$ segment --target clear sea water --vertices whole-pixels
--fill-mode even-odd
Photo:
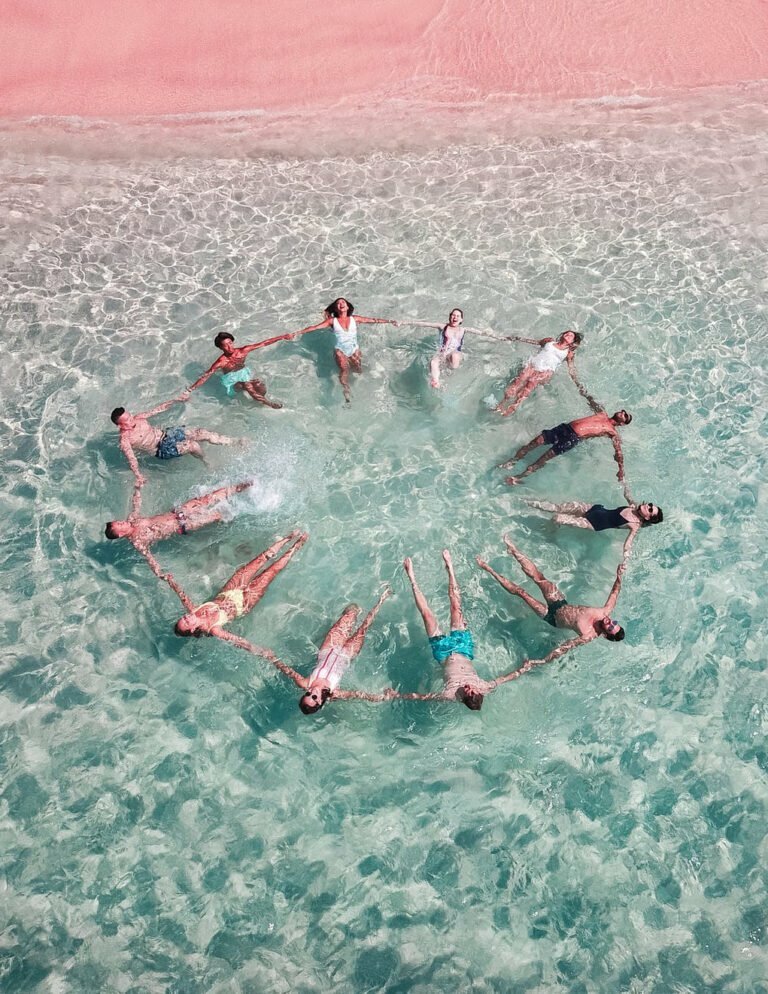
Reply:
[[[768,124],[761,92],[738,88],[679,100],[584,104],[521,116],[507,107],[392,109],[355,135],[342,123],[254,118],[109,125],[40,121],[2,126],[2,507],[2,663],[0,667],[0,989],[10,992],[156,992],[612,994],[757,994],[768,991],[765,502]],[[479,714],[448,706],[334,704],[312,719],[298,712],[296,690],[262,661],[211,640],[177,640],[171,629],[180,605],[130,548],[103,540],[104,521],[126,514],[131,479],[107,414],[117,404],[141,411],[180,390],[217,356],[211,338],[224,327],[245,342],[310,323],[341,293],[363,314],[438,321],[461,305],[467,324],[543,337],[573,325],[587,336],[577,360],[583,380],[609,410],[625,405],[635,416],[623,439],[632,491],[663,506],[666,522],[639,535],[616,614],[629,633],[621,645],[601,641],[496,692]],[[505,672],[563,639],[476,569],[476,553],[518,580],[501,538],[506,530],[576,602],[601,604],[611,586],[623,535],[562,529],[526,508],[522,495],[622,504],[609,444],[598,440],[554,462],[513,492],[493,466],[541,429],[587,412],[564,373],[504,422],[487,409],[530,350],[473,337],[463,365],[436,395],[426,381],[434,334],[417,329],[362,329],[365,375],[353,379],[353,405],[342,405],[327,331],[262,352],[255,366],[286,409],[275,413],[225,398],[215,382],[160,422],[194,424],[253,439],[248,450],[209,449],[209,469],[190,459],[147,466],[146,513],[161,511],[206,487],[256,474],[256,493],[225,524],[156,546],[156,554],[200,600],[281,532],[306,527],[311,541],[237,630],[308,673],[322,635],[350,600],[370,607],[385,581],[394,588],[346,685],[428,691],[441,684],[400,565],[411,554],[426,595],[447,624],[447,588],[439,551],[452,550],[484,677]]]

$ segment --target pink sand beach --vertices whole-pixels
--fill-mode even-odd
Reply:
[[[314,0],[283,0],[279,5],[247,0],[196,0],[192,4],[174,0],[46,0],[36,5],[10,0],[5,9],[0,58],[0,116],[69,115],[107,117],[309,107],[378,92],[408,92],[412,87],[427,88],[432,97],[443,95],[482,97],[502,93],[542,97],[599,97],[768,79],[768,3],[764,0],[652,0],[643,6],[624,0],[531,0],[503,5],[494,0]]]

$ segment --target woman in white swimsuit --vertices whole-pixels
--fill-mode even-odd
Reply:
[[[351,399],[349,387],[349,369],[357,373],[362,373],[362,357],[357,336],[357,324],[369,324],[398,323],[387,319],[357,316],[353,318],[354,306],[346,299],[340,296],[325,309],[326,318],[323,322],[302,330],[299,334],[324,328],[332,327],[335,337],[334,355],[339,371],[339,378],[344,394],[345,400],[348,404]]]
[[[302,685],[306,690],[299,701],[299,707],[304,714],[312,714],[318,711],[328,699],[335,696],[344,674],[363,647],[366,634],[384,602],[391,594],[390,588],[386,588],[377,602],[355,631],[355,625],[361,609],[356,604],[350,604],[329,630],[318,653],[316,666],[308,678],[302,678]]]
[[[440,384],[440,371],[442,366],[446,365],[453,369],[459,368],[464,338],[464,331],[461,326],[463,322],[463,311],[459,308],[454,308],[449,315],[449,322],[445,325],[436,325],[440,332],[437,353],[430,362],[430,387],[439,388]]]
[[[580,334],[568,329],[556,339],[546,338],[541,340],[519,339],[540,346],[539,352],[530,358],[517,378],[506,388],[503,399],[495,410],[506,417],[515,412],[523,401],[539,386],[548,382],[562,363],[566,361],[572,366],[575,351],[582,339]]]

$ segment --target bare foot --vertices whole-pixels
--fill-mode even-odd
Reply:
[[[268,401],[270,402],[267,402],[269,407],[273,409],[282,409],[284,405],[280,402],[272,401]]]
[[[442,557],[446,565],[450,567],[452,566],[452,561],[450,552],[447,549],[442,551]]]
[[[439,381],[435,379],[431,379],[430,382],[430,387],[434,388],[435,389],[439,389],[440,385]]]
[[[508,485],[513,486],[517,485],[522,481],[517,477],[512,476],[506,478],[505,481]]]

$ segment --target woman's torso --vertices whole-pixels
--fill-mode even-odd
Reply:
[[[556,344],[553,340],[544,344],[540,349],[538,353],[529,360],[528,365],[537,371],[542,372],[552,372],[556,370],[567,357],[569,351],[567,347],[563,349]]]
[[[335,347],[345,355],[350,356],[360,349],[357,337],[357,326],[353,317],[348,318],[348,328],[344,328],[335,316],[332,322],[332,327],[335,337]]]

